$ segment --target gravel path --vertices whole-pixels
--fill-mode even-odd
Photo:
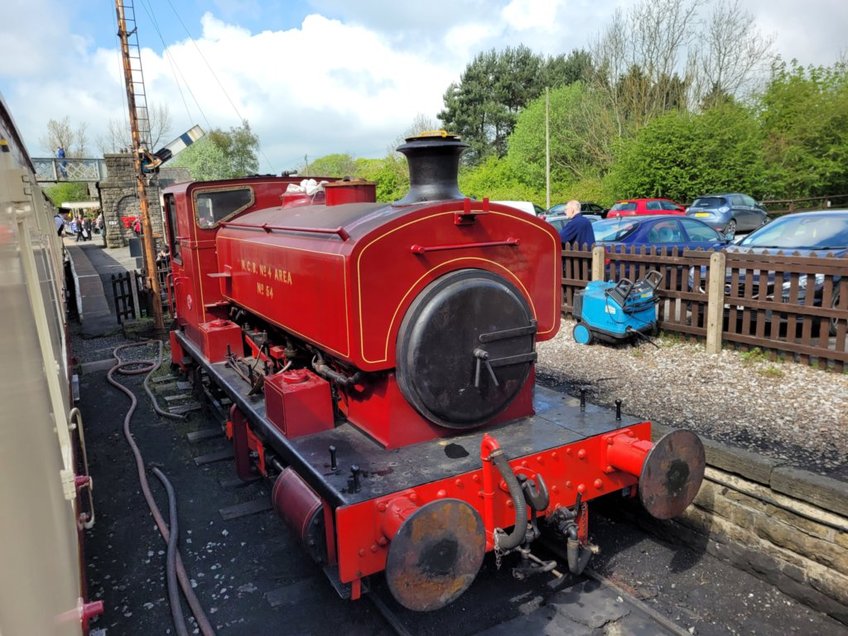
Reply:
[[[585,387],[588,399],[599,404],[613,406],[616,399],[623,400],[623,411],[667,426],[691,428],[704,436],[782,460],[809,470],[848,480],[848,373],[831,372],[791,362],[771,361],[757,352],[742,352],[726,349],[718,355],[706,354],[702,343],[689,343],[673,337],[660,337],[656,341],[658,348],[648,342],[620,345],[593,344],[588,346],[576,344],[571,335],[573,320],[563,319],[562,329],[553,340],[538,344],[540,381],[575,394]]]

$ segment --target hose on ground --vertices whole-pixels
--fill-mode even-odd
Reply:
[[[113,350],[114,365],[107,373],[107,381],[130,398],[131,403],[123,423],[123,433],[132,452],[135,460],[139,482],[143,495],[161,535],[167,543],[170,533],[167,525],[152,494],[144,467],[144,460],[131,432],[131,420],[138,402],[133,392],[114,378],[114,374],[133,375],[147,374],[148,378],[161,364],[161,341],[159,341],[159,356],[156,360],[122,361],[118,352],[131,348],[150,345],[154,341],[143,341],[119,346]],[[176,561],[176,571],[178,582],[201,632],[205,636],[213,636],[215,632],[192,588],[179,552],[177,550]]]
[[[149,380],[151,376],[162,364],[163,348],[163,342],[157,339],[158,347],[157,366],[146,375],[143,384],[144,388],[156,413],[163,417],[178,420],[187,420],[187,414],[175,414],[164,410],[160,407],[156,398],[149,386]]]
[[[176,498],[173,486],[164,473],[156,467],[152,467],[152,471],[162,484],[167,493],[169,505],[169,533],[166,562],[166,573],[167,587],[172,618],[178,636],[188,636],[180,598],[180,592],[177,581],[176,570],[176,559],[179,537]]]

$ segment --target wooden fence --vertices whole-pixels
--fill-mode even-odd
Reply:
[[[661,273],[663,281],[658,290],[658,325],[660,329],[705,338],[708,351],[719,352],[723,342],[790,355],[803,362],[844,369],[848,360],[848,259],[831,256],[813,257],[782,253],[762,254],[640,248],[622,253],[608,252],[602,247],[576,249],[566,244],[563,254],[563,313],[572,313],[574,294],[590,280],[638,279],[653,268]]]
[[[133,270],[111,276],[112,291],[115,304],[117,321],[120,325],[126,320],[133,320],[152,315],[151,291],[148,287],[144,271]],[[157,275],[159,280],[163,312],[167,313],[169,309],[169,297],[173,295],[173,288],[170,265],[170,259],[157,260]]]

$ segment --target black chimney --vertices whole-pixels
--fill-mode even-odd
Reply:
[[[397,148],[397,151],[403,153],[407,158],[410,176],[410,190],[402,200],[395,202],[396,206],[426,201],[433,201],[465,198],[458,188],[458,170],[460,154],[469,146],[462,142],[458,136],[449,134],[444,131],[435,131],[407,138],[405,143]]]

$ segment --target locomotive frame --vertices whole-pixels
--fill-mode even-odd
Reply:
[[[559,238],[548,224],[508,207],[462,197],[456,185],[458,159],[465,145],[445,133],[411,138],[400,149],[410,161],[410,194],[392,205],[374,203],[372,184],[334,181],[316,196],[285,192],[294,179],[269,177],[172,186],[163,193],[175,288],[171,302],[178,326],[171,334],[173,363],[201,370],[232,403],[225,429],[234,446],[237,475],[246,480],[258,473],[274,480],[273,505],[344,595],[358,599],[368,576],[384,571],[394,598],[410,609],[426,611],[444,607],[471,585],[486,552],[519,552],[526,561],[530,544],[544,529],[566,541],[569,571],[580,573],[590,558],[587,501],[611,493],[638,494],[649,512],[664,519],[680,513],[694,498],[704,474],[704,449],[694,433],[679,430],[651,445],[649,423],[535,386],[535,340],[553,337],[559,326],[561,278]],[[228,213],[225,205],[212,227],[199,227],[196,206],[198,194],[251,189],[250,203]],[[379,258],[362,270],[366,248],[383,245]],[[386,343],[383,357],[368,357],[368,342]]]

